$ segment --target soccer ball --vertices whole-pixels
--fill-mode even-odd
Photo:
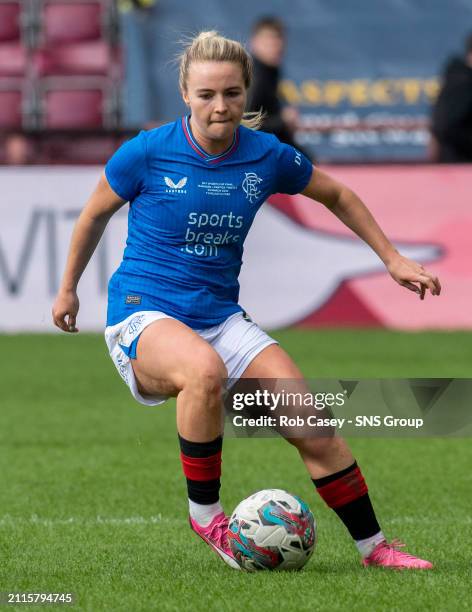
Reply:
[[[260,491],[241,501],[232,514],[229,521],[228,536],[230,547],[237,561],[242,568],[251,571],[266,569],[288,570],[302,568],[313,553],[316,542],[316,522],[308,506],[299,498],[279,489],[268,489]]]

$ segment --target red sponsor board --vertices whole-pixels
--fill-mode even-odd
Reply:
[[[460,165],[456,166],[348,166],[326,167],[322,169],[354,190],[365,202],[388,236],[400,250],[424,246],[424,256],[420,258],[425,266],[439,276],[444,290],[439,298],[428,295],[423,302],[416,295],[398,285],[383,271],[366,272],[352,275],[348,271],[328,296],[310,312],[292,323],[302,326],[322,327],[327,326],[381,326],[398,329],[456,329],[472,327],[472,203],[471,192],[472,166]],[[275,195],[269,202],[303,228],[313,230],[336,242],[356,239],[350,230],[325,208],[302,196]],[[330,261],[323,261],[326,275],[330,275]]]

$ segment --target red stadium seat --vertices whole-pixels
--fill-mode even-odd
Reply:
[[[77,89],[67,89],[50,89],[45,91],[42,98],[43,115],[41,124],[43,128],[52,129],[100,128],[104,126],[104,106],[105,98],[103,90],[99,88]]]
[[[22,93],[20,89],[11,88],[7,87],[3,89],[0,83],[0,129],[14,129],[22,127]]]
[[[64,2],[49,0],[44,0],[41,19],[42,25],[42,45],[52,45],[100,39],[102,35],[102,3],[98,1],[80,2]]]
[[[20,25],[19,21],[21,9],[19,2],[15,2],[0,2],[0,42],[15,41],[20,40]]]
[[[21,76],[25,74],[27,61],[26,58],[26,49],[19,43],[0,43],[0,77],[5,76]]]
[[[36,53],[34,62],[38,76],[59,75],[108,75],[112,62],[112,55],[109,47],[106,42],[99,41],[94,42],[78,43],[56,46],[42,49]]]

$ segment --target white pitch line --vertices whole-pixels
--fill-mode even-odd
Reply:
[[[410,524],[433,525],[472,525],[472,517],[458,517],[455,519],[448,514],[447,518],[436,517],[432,518],[426,517],[412,517],[408,516],[400,517],[384,520],[383,522],[387,524]]]
[[[50,527],[66,525],[96,526],[101,525],[115,525],[119,526],[134,525],[154,525],[158,524],[173,525],[182,525],[187,524],[187,519],[163,517],[160,513],[156,515],[147,517],[140,516],[122,517],[104,517],[106,516],[55,518],[41,517],[34,514],[29,517],[18,517],[7,515],[0,517],[0,528],[5,527],[19,525],[36,525]],[[384,520],[383,523],[387,524],[438,525],[472,525],[472,517],[458,517],[455,519],[449,515],[443,518],[439,516],[433,517],[409,516],[402,516]]]
[[[100,516],[87,518],[83,517],[53,518],[41,517],[37,515],[32,515],[29,517],[16,517],[9,515],[0,516],[0,527],[5,526],[13,526],[18,524],[22,524],[46,526],[73,525],[91,526],[102,525],[116,525],[120,526],[129,525],[177,524],[182,525],[187,522],[186,520],[167,517],[158,514],[158,515],[147,517],[138,516],[124,517],[106,517]]]

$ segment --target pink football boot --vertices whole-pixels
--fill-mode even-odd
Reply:
[[[189,516],[190,528],[201,537],[228,565],[234,569],[241,569],[234,556],[230,548],[227,535],[228,525],[228,518],[221,511],[211,522],[208,526],[202,527]]]
[[[368,557],[364,558],[362,562],[364,566],[375,566],[386,567],[394,569],[432,569],[433,565],[429,561],[423,560],[398,549],[406,545],[396,540],[389,544],[385,540],[377,545]]]

